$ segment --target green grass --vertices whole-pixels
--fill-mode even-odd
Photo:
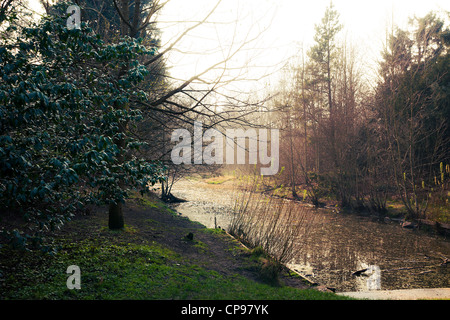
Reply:
[[[214,177],[205,179],[204,181],[208,184],[222,184],[228,181],[236,179],[233,177],[235,176],[221,176],[217,177]]]
[[[14,265],[15,274],[9,274],[0,293],[1,299],[87,299],[92,300],[187,299],[191,300],[204,299],[220,300],[225,299],[280,299],[284,300],[299,299],[340,299],[337,295],[320,293],[316,290],[299,290],[288,287],[274,287],[236,275],[228,279],[216,272],[185,261],[183,257],[155,243],[138,244],[128,243],[110,243],[102,239],[87,239],[74,244],[68,240],[62,241],[60,251],[54,256],[37,252],[10,252],[10,263]],[[67,277],[66,270],[69,265],[79,265],[81,272],[81,290],[69,290],[66,285]]]
[[[138,192],[132,191],[131,190],[129,197],[129,198],[134,200],[140,205],[145,207],[158,209],[164,212],[165,212],[176,215],[176,212],[172,209],[165,203],[155,196],[144,195],[144,196],[140,195]]]

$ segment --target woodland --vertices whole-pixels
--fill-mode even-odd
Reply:
[[[43,234],[50,234],[78,214],[85,214],[89,207],[104,205],[109,208],[108,228],[112,230],[123,229],[127,218],[122,207],[133,191],[145,193],[159,185],[165,201],[173,200],[171,189],[178,179],[197,172],[216,174],[225,166],[195,165],[176,165],[170,161],[171,134],[176,128],[193,127],[195,121],[202,121],[204,129],[251,128],[280,129],[280,173],[262,180],[261,188],[319,206],[330,200],[341,208],[386,214],[391,203],[401,205],[408,220],[426,219],[449,224],[450,132],[450,45],[449,12],[434,12],[411,18],[408,29],[393,27],[386,31],[386,39],[374,80],[368,81],[357,48],[340,35],[343,27],[338,12],[331,2],[316,25],[313,46],[299,50],[280,70],[279,83],[254,97],[221,89],[239,79],[224,76],[230,61],[256,39],[249,38],[235,46],[208,68],[183,80],[172,77],[166,57],[186,35],[207,22],[223,1],[215,1],[203,19],[192,23],[168,44],[162,46],[158,23],[159,13],[166,3],[159,0],[82,0],[73,2],[81,8],[80,28],[68,28],[68,1],[42,2],[47,13],[37,20],[32,19],[26,2],[21,0],[0,0],[0,231],[3,242],[18,247],[46,249]],[[230,171],[238,169],[247,174],[259,174],[259,164],[225,169]],[[215,77],[209,77],[211,71],[219,71]]]

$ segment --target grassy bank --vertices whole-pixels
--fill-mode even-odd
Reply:
[[[136,198],[128,201],[125,212],[126,228],[121,231],[108,231],[106,209],[95,209],[90,215],[78,217],[68,224],[54,236],[54,244],[58,249],[56,254],[52,255],[39,252],[15,251],[3,246],[0,250],[0,299],[90,299],[98,300],[121,299],[215,299],[261,299],[280,300],[303,299],[344,299],[331,293],[324,293],[309,287],[299,279],[281,274],[276,285],[270,284],[261,277],[262,261],[259,257],[244,249],[237,242],[221,231],[208,229],[176,214],[156,199],[148,198]],[[69,265],[78,265],[81,271],[81,289],[68,290],[66,283],[69,276],[66,272]]]

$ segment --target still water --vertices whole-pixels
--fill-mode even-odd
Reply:
[[[377,221],[370,217],[339,213],[330,209],[317,209],[309,207],[310,213],[319,216],[306,237],[298,242],[298,254],[290,266],[314,282],[334,289],[338,292],[353,291],[429,288],[441,288],[450,287],[450,263],[444,263],[445,258],[450,258],[450,238],[402,228],[398,222]],[[173,186],[173,195],[188,200],[188,202],[173,205],[179,213],[210,228],[219,227],[227,229],[230,221],[234,190],[229,184],[210,185],[200,181],[183,180]]]

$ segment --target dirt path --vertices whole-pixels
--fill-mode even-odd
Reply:
[[[379,300],[418,300],[439,299],[443,299],[450,300],[450,288],[433,288],[431,289],[407,289],[401,290],[379,291],[355,292],[338,293],[338,295],[344,296],[348,296],[354,298],[360,299]]]

